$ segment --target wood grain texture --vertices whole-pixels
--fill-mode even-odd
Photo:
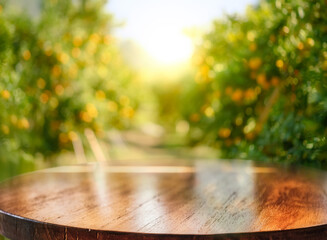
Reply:
[[[158,167],[145,167],[110,166],[105,164],[94,164],[55,168],[22,175],[0,184],[0,233],[14,240],[91,239],[130,240],[177,240],[191,239],[195,240],[234,239],[327,239],[327,174],[323,171],[295,168],[291,169],[272,165],[265,165],[248,161],[215,161],[213,162],[197,162],[192,166]]]

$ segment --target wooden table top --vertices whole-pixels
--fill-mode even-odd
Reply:
[[[147,240],[162,239],[166,240],[185,239],[267,239],[274,237],[281,239],[320,239],[327,234],[327,174],[323,171],[308,169],[290,169],[278,166],[260,164],[250,161],[200,161],[191,166],[142,166],[134,167],[93,164],[53,168],[15,177],[0,184],[0,233],[14,240],[29,239],[74,239]]]

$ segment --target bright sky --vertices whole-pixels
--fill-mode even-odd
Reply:
[[[124,27],[117,29],[115,34],[122,39],[130,39],[134,41],[144,48],[149,55],[162,64],[178,64],[190,58],[193,50],[192,41],[185,34],[185,29],[189,29],[193,27],[204,27],[209,26],[213,19],[220,17],[224,13],[242,13],[248,4],[255,4],[259,0],[109,0],[108,9],[113,14],[117,20],[125,23]]]

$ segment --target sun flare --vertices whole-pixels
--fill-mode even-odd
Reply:
[[[160,64],[165,65],[171,65],[180,63],[185,62],[191,57],[193,50],[193,45],[191,39],[181,33],[167,30],[168,31],[164,31],[160,30],[162,31],[152,32],[147,35],[149,36],[145,36],[145,41],[141,43],[142,46],[151,57]]]

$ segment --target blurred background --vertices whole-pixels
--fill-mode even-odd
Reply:
[[[94,161],[110,161],[115,164],[186,164],[194,159],[205,158],[236,158],[309,165],[322,168],[326,168],[327,144],[327,1],[277,0],[243,0],[231,1],[209,0],[156,0],[110,0],[0,0],[0,179],[2,180],[20,173],[53,166]]]

